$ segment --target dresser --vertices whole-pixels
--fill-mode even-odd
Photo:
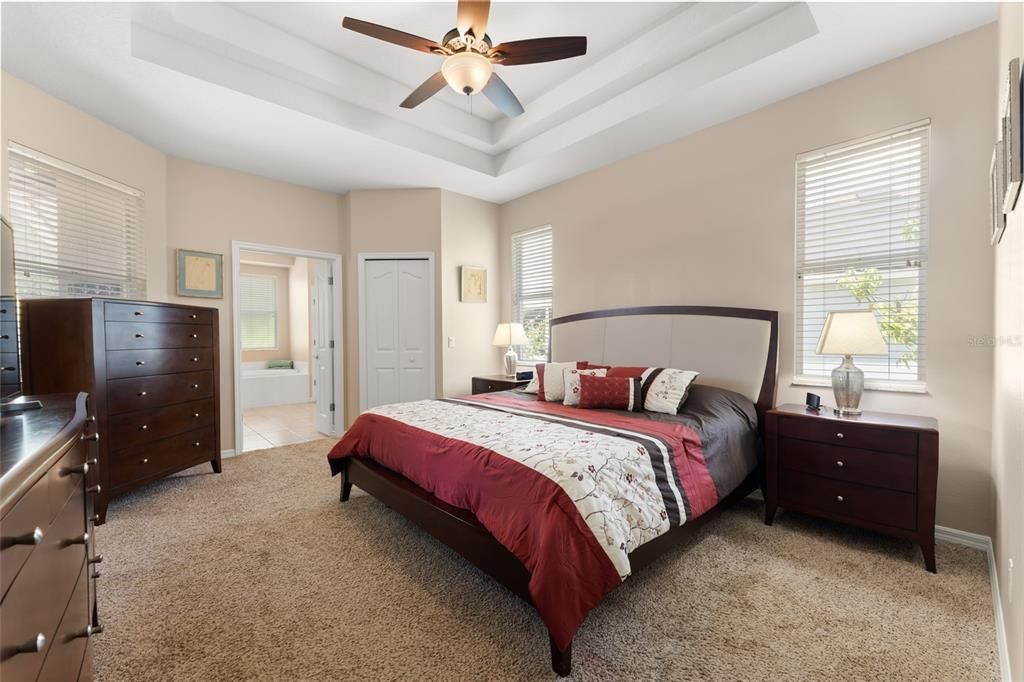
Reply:
[[[218,310],[212,308],[95,298],[74,299],[38,299],[21,301],[22,374],[26,392],[37,393],[83,391],[92,396],[100,439],[97,446],[98,474],[90,473],[90,485],[100,486],[95,505],[99,523],[104,523],[110,499],[178,471],[208,461],[218,474],[221,469],[220,439]]]
[[[530,383],[530,379],[517,379],[513,377],[502,375],[487,375],[485,376],[474,376],[472,379],[472,393],[477,394],[524,388]]]
[[[868,412],[856,417],[839,417],[827,411],[816,414],[799,405],[783,405],[766,413],[766,524],[771,525],[778,506],[912,540],[921,546],[927,571],[936,572],[934,549],[935,512],[938,464],[938,423],[932,418]]]
[[[43,408],[4,416],[0,425],[0,579],[0,677],[4,682],[84,680],[92,679],[90,638],[101,632],[96,609],[96,565],[103,559],[95,553],[91,507],[96,491],[87,482],[87,474],[95,472],[95,427],[85,393],[33,397],[42,403]]]

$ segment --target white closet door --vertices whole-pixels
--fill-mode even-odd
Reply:
[[[312,366],[317,418],[317,430],[324,434],[329,435],[337,433],[335,421],[334,360],[334,350],[332,320],[332,312],[333,307],[331,282],[332,276],[330,263],[322,260],[312,261],[315,272],[314,284],[310,290],[310,315],[312,330],[311,341],[313,362]]]
[[[399,401],[404,402],[431,398],[429,373],[434,371],[430,351],[430,329],[431,325],[430,282],[427,260],[402,260],[397,263],[398,283],[398,316],[400,321],[398,327],[399,371]]]
[[[398,304],[398,261],[366,260],[364,273],[365,309],[365,346],[366,352],[364,380],[366,384],[367,408],[399,401]]]

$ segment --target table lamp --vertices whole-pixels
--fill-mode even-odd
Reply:
[[[844,356],[840,365],[832,370],[831,376],[836,405],[836,413],[842,416],[862,414],[859,406],[864,386],[864,372],[853,364],[853,355],[886,355],[889,350],[871,310],[829,312],[825,321],[817,347],[817,354]]]
[[[504,370],[506,376],[514,377],[516,373],[518,358],[513,346],[529,344],[522,323],[500,323],[497,327],[492,344],[496,346],[507,346],[508,349],[504,357]]]

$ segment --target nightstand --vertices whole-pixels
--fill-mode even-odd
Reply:
[[[485,376],[476,376],[472,378],[472,394],[477,394],[508,390],[519,388],[524,388],[530,381],[531,379],[519,380],[514,377],[502,375],[487,375]]]
[[[855,417],[838,417],[825,407],[820,414],[807,410],[804,406],[787,404],[769,411],[766,416],[766,502],[765,523],[771,525],[778,506],[912,540],[921,546],[927,570],[935,573],[934,538],[939,435],[937,421],[931,418],[867,412]]]

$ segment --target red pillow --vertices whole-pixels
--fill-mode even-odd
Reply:
[[[635,367],[627,366],[625,367],[611,367],[607,373],[607,377],[627,377],[631,378],[636,377],[640,377],[649,367]]]
[[[587,361],[583,361],[577,369],[601,369],[610,370],[612,367],[608,365],[604,365],[591,363]]]
[[[580,374],[580,383],[579,407],[587,409],[615,409],[629,411],[643,411],[643,402],[641,396],[641,381],[639,377],[602,377]]]

